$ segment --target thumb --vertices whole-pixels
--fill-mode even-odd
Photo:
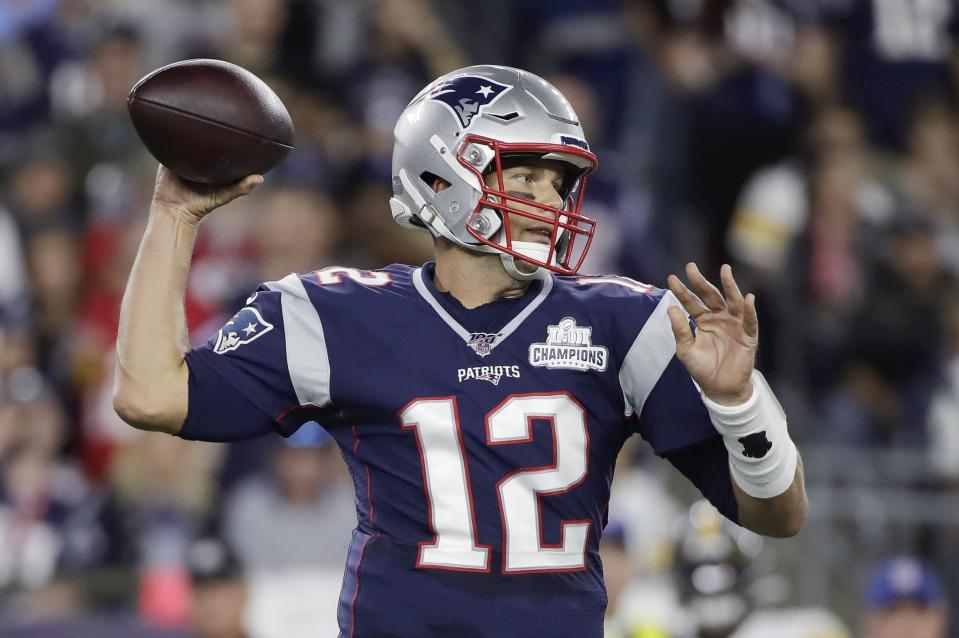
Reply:
[[[264,182],[263,176],[258,174],[254,174],[248,176],[237,182],[221,189],[217,191],[216,198],[216,207],[222,206],[230,202],[239,197],[247,195],[258,186]]]
[[[677,354],[690,348],[694,343],[695,339],[686,316],[678,306],[671,306],[667,310],[676,343]]]

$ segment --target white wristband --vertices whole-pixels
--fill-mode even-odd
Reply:
[[[772,498],[785,492],[793,482],[798,461],[798,452],[788,433],[785,413],[765,379],[758,370],[754,370],[751,377],[752,394],[746,402],[737,406],[723,406],[709,399],[703,394],[702,398],[714,426],[722,436],[729,455],[730,471],[737,485],[750,496],[761,498]]]

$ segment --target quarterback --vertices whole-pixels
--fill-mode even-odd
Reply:
[[[581,208],[586,182],[598,163],[568,102],[553,86],[529,72],[506,67],[472,66],[440,77],[412,99],[396,124],[390,208],[396,223],[433,234],[436,260],[419,266],[393,265],[378,270],[332,267],[261,284],[231,320],[201,348],[189,349],[182,302],[197,226],[207,214],[263,182],[257,174],[222,189],[199,192],[160,167],[148,223],[121,308],[114,406],[131,426],[205,441],[232,441],[275,431],[287,436],[308,420],[322,424],[337,441],[355,482],[357,517],[337,611],[341,637],[602,637],[606,598],[598,549],[617,455],[627,437],[638,434],[691,481],[725,516],[760,534],[785,537],[797,533],[808,510],[800,461],[778,401],[753,364],[759,336],[754,296],[741,293],[728,266],[722,267],[720,291],[690,263],[685,274],[690,287],[672,275],[665,290],[622,277],[578,274],[596,225]]]

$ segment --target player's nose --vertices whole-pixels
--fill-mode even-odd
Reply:
[[[535,193],[537,203],[556,208],[563,208],[563,198],[557,190],[555,186],[550,183],[539,185]]]

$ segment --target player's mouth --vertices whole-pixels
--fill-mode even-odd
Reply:
[[[529,241],[533,243],[541,243],[547,245],[551,243],[553,236],[553,227],[535,227],[533,228],[527,228],[523,233],[523,237],[525,241]]]

